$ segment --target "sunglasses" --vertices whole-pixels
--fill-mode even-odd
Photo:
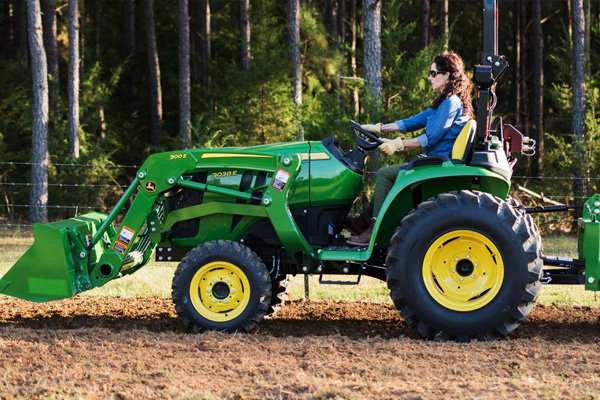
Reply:
[[[440,71],[430,70],[430,75],[428,76],[432,76],[430,77],[434,78],[439,74],[444,74],[448,72],[446,71]]]

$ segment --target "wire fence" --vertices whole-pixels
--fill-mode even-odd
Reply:
[[[47,184],[49,191],[48,205],[36,205],[29,202],[29,190],[35,185],[25,180],[29,177],[21,172],[22,181],[11,181],[10,177],[16,175],[4,173],[11,167],[20,170],[24,167],[35,168],[38,164],[14,161],[0,161],[0,229],[10,229],[31,228],[32,224],[25,222],[27,213],[31,208],[42,207],[54,211],[54,220],[66,219],[88,211],[109,212],[128,185],[117,182],[122,179],[131,181],[140,165],[95,164],[81,163],[51,163],[54,169],[67,169],[72,171],[54,174]],[[541,205],[545,201],[552,201],[570,205],[583,203],[589,197],[549,192],[541,194],[541,199],[534,199],[530,194],[514,189],[522,182],[534,182],[548,190],[554,190],[548,183],[555,182],[567,183],[570,187],[575,180],[585,180],[589,182],[599,181],[600,178],[584,178],[560,176],[534,176],[516,175],[512,177],[513,185],[511,195],[521,203],[529,205],[533,202]],[[534,219],[542,231],[571,230],[577,221],[577,212],[563,212],[548,214],[533,214]],[[117,171],[118,173],[94,175],[95,170]],[[367,188],[361,193],[369,199],[372,194],[372,188]],[[90,177],[98,180],[109,179],[114,183],[98,182],[89,182]],[[83,177],[89,178],[84,182],[74,182]]]

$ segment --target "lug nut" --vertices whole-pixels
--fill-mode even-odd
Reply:
[[[464,281],[464,279],[465,278],[461,277],[460,276],[459,281],[463,282],[461,281]]]
[[[588,283],[593,284],[595,281],[594,277],[589,277],[588,279]]]
[[[471,257],[470,254],[467,254],[465,257],[468,259]]]
[[[475,275],[471,275],[471,278],[474,279],[475,277]]]
[[[452,273],[455,273],[456,271],[453,267],[451,270]]]
[[[454,261],[458,262],[460,260],[458,259],[460,258],[456,257],[455,256]]]

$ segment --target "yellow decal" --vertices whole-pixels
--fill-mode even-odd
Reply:
[[[169,160],[180,159],[185,159],[187,158],[187,154],[185,153],[182,153],[178,154],[174,154],[170,155],[170,156]]]
[[[156,182],[152,181],[147,181],[146,183],[145,181],[144,189],[148,192],[155,192],[157,187],[157,186]]]
[[[233,170],[235,171],[228,171],[218,172],[212,173],[212,177],[213,179],[218,178],[230,176],[237,176],[237,170]]]
[[[330,157],[327,153],[323,152],[318,152],[314,153],[311,153],[311,155],[310,159],[313,160],[329,160],[330,158]]]
[[[237,158],[273,158],[273,156],[265,155],[246,154],[232,153],[204,153],[201,157],[202,159],[213,158],[222,158],[226,157]]]
[[[310,160],[328,160],[331,158],[330,157],[327,153],[323,152],[317,152],[315,153],[311,153],[310,156]],[[309,153],[300,153],[301,159],[303,161],[307,161],[309,158]]]

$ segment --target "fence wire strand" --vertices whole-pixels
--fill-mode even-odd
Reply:
[[[6,203],[0,205],[0,210],[3,209],[9,213],[16,208],[26,209],[39,208],[62,210],[91,211],[109,211],[110,207],[85,205],[51,205],[19,204],[11,202],[5,194]],[[600,177],[578,177],[513,175],[512,180],[551,181],[574,181],[578,180],[595,181],[600,180]],[[52,166],[59,167],[122,169],[139,169],[140,165],[100,164],[78,163],[51,163]],[[118,190],[127,188],[129,185],[113,184],[102,184],[54,183],[47,183],[47,187],[58,188],[112,188]],[[532,216],[538,225],[542,225],[562,223],[574,223],[578,220],[571,217],[560,218],[539,216],[534,214]],[[554,200],[565,200],[580,201],[589,198],[585,196],[553,195],[543,194],[544,198]],[[13,187],[32,187],[37,186],[30,182],[0,182],[0,187],[4,187],[7,192]],[[0,223],[0,227],[4,229],[13,228],[28,228],[34,225],[23,223],[13,223],[13,216],[5,218],[11,221],[11,223]],[[36,166],[41,164],[37,163],[14,161],[0,161],[0,166]],[[365,186],[365,190],[361,191],[360,197],[364,196],[371,197],[374,189]],[[531,196],[517,192],[514,196],[520,199],[531,199]],[[373,175],[378,172],[364,171],[364,175]]]

